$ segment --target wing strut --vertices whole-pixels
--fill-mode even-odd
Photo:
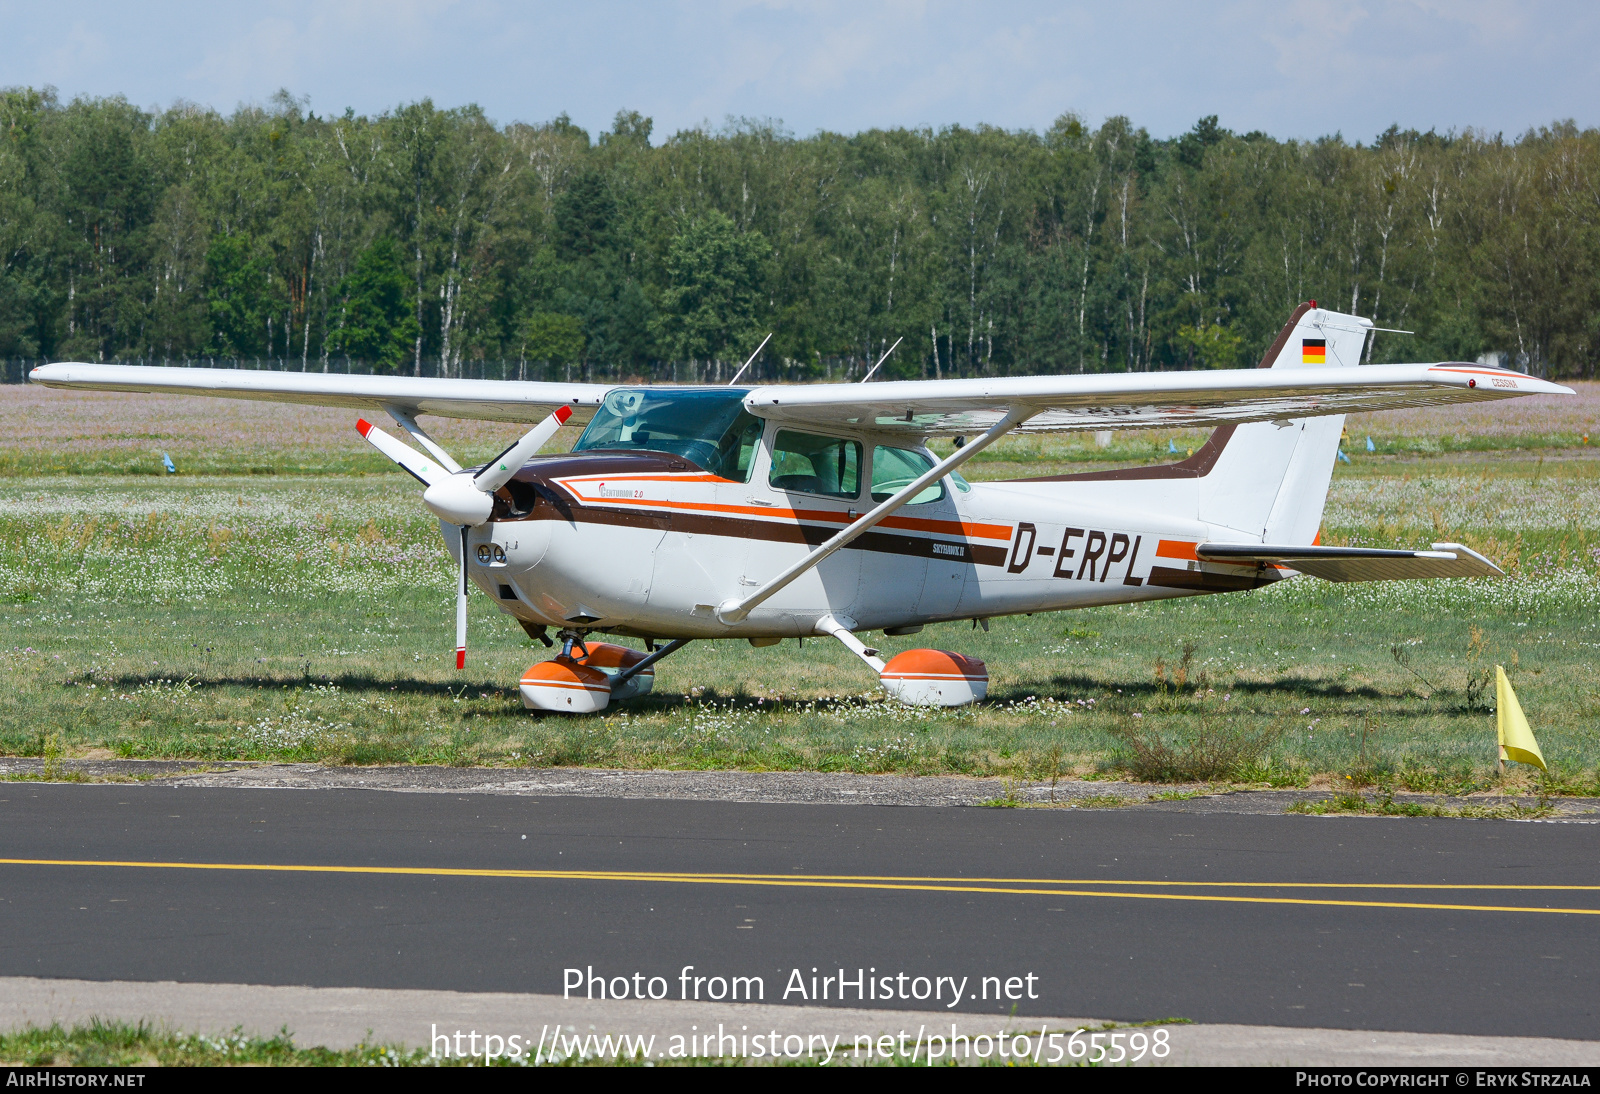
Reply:
[[[386,403],[384,408],[394,421],[398,424],[432,455],[434,459],[450,473],[455,474],[461,470],[460,465],[420,427],[416,421],[414,413],[396,404]]]
[[[733,625],[745,619],[750,611],[882,521],[927,487],[993,443],[1037,412],[1030,408],[1009,408],[1002,419],[983,434],[955,451],[930,469],[750,594],[742,598],[731,598],[717,607],[716,618],[726,625]]]
[[[865,646],[850,630],[853,620],[839,618],[830,613],[820,618],[816,625],[817,632],[832,635],[877,673],[881,675],[886,666],[878,649]]]

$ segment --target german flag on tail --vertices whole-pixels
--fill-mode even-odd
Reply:
[[[1302,364],[1326,364],[1326,339],[1312,339],[1308,338],[1302,340]]]

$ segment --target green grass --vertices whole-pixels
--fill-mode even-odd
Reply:
[[[58,1023],[47,1027],[31,1026],[0,1033],[0,1066],[132,1068],[182,1066],[265,1067],[407,1067],[534,1066],[735,1067],[744,1066],[823,1067],[821,1057],[747,1059],[715,1056],[674,1057],[673,1040],[682,1048],[682,1037],[655,1036],[650,1042],[657,1046],[657,1057],[581,1055],[592,1048],[565,1050],[554,1062],[530,1044],[519,1055],[494,1058],[433,1057],[428,1048],[413,1049],[394,1044],[362,1044],[346,1050],[296,1046],[288,1030],[267,1038],[246,1034],[237,1028],[229,1034],[209,1036],[170,1030],[150,1023],[93,1020],[66,1029]],[[850,1046],[842,1044],[834,1058],[834,1066],[928,1066],[925,1057],[914,1062],[906,1056],[856,1058]],[[961,1060],[967,1066],[1035,1066],[1031,1058],[995,1057]],[[1188,1023],[1178,1018],[1138,1023],[1104,1023],[1099,1030],[1132,1029]],[[1067,1066],[1100,1066],[1087,1060],[1061,1060]],[[590,1034],[578,1034],[574,1039],[590,1040]]]
[[[1392,792],[1383,792],[1370,798],[1352,789],[1325,800],[1295,802],[1288,807],[1287,812],[1313,815],[1359,814],[1383,816],[1470,818],[1487,819],[1535,819],[1549,816],[1552,811],[1544,799],[1529,807],[1517,802],[1493,803],[1451,806],[1435,802],[1395,801]]]
[[[213,1037],[171,1031],[146,1023],[106,1022],[95,1020],[69,1028],[56,1024],[46,1027],[31,1027],[0,1033],[0,1066],[137,1067],[162,1066],[424,1066],[446,1063],[429,1059],[426,1050],[414,1051],[387,1045],[363,1045],[346,1051],[296,1047],[287,1032],[266,1039],[237,1032]]]
[[[450,562],[408,479],[396,471],[325,476],[224,474],[190,475],[40,475],[0,479],[0,660],[10,684],[0,714],[0,754],[46,756],[45,778],[69,777],[63,757],[106,757],[529,766],[598,766],[984,775],[1033,780],[1128,777],[1316,788],[1357,769],[1403,789],[1440,793],[1534,785],[1527,770],[1497,776],[1487,672],[1506,665],[1551,765],[1546,792],[1600,794],[1600,681],[1592,672],[1600,640],[1600,464],[1585,447],[1508,454],[1529,437],[1490,423],[1500,457],[1383,456],[1352,443],[1354,463],[1338,466],[1326,514],[1323,542],[1413,546],[1458,539],[1504,564],[1509,580],[1336,585],[1303,578],[1254,593],[995,620],[989,632],[946,623],[909,638],[872,637],[887,656],[914,645],[947,648],[984,658],[992,676],[989,702],[972,709],[929,712],[886,702],[869,673],[835,642],[819,639],[756,650],[741,642],[693,644],[660,666],[655,695],[587,719],[532,715],[522,709],[513,685],[525,666],[549,655],[482,597],[473,597],[469,671],[454,673]],[[1076,438],[1014,438],[969,467],[974,480],[1157,454],[1165,438],[1119,433],[1108,450]],[[323,437],[346,413],[299,409],[280,435],[255,404],[193,403],[247,416],[249,459],[280,470],[323,459],[297,447],[360,451],[354,440]],[[120,420],[108,402],[102,432],[63,447],[91,462]],[[468,423],[452,442],[487,447],[515,428]],[[20,471],[48,448],[41,439],[0,455]],[[40,439],[72,416],[58,407],[35,429]],[[1410,438],[1431,444],[1444,435],[1421,418]],[[1561,420],[1537,436],[1588,427]]]
[[[246,1034],[239,1028],[228,1034],[210,1036],[174,1031],[148,1023],[92,1020],[66,1029],[58,1023],[47,1027],[32,1026],[0,1033],[0,1066],[137,1067],[163,1066],[288,1067],[639,1066],[725,1066],[743,1064],[743,1060],[708,1058],[644,1060],[636,1056],[610,1057],[568,1055],[553,1061],[541,1057],[537,1066],[529,1053],[486,1060],[481,1058],[433,1057],[428,1048],[409,1048],[395,1044],[362,1044],[348,1050],[296,1046],[288,1030],[268,1038]],[[778,1063],[809,1067],[813,1061],[803,1059]]]
[[[433,524],[413,511],[413,493],[395,476],[309,482],[291,479],[21,481],[0,489],[0,655],[11,685],[0,715],[0,752],[40,756],[53,735],[64,755],[406,763],[767,769],[1098,778],[1128,771],[1130,726],[1182,746],[1217,731],[1270,737],[1270,747],[1234,778],[1292,786],[1369,761],[1411,789],[1458,790],[1493,785],[1493,725],[1481,676],[1494,662],[1507,665],[1552,765],[1554,789],[1592,794],[1600,761],[1600,687],[1591,670],[1600,639],[1600,582],[1593,571],[1556,565],[1561,531],[1523,533],[1518,576],[1504,581],[1339,586],[1303,579],[1255,593],[997,620],[989,633],[950,623],[909,638],[873,637],[889,653],[915,644],[955,649],[984,658],[994,678],[989,702],[974,709],[926,712],[884,701],[869,674],[843,649],[821,639],[756,650],[743,643],[696,643],[661,665],[655,695],[591,719],[527,714],[512,684],[526,665],[547,656],[483,598],[473,598],[471,666],[463,677],[451,668],[450,570]],[[1372,538],[1377,532],[1346,526],[1338,534]]]

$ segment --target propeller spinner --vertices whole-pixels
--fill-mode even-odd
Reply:
[[[460,572],[457,587],[456,620],[456,668],[461,671],[466,666],[467,598],[470,582],[468,568],[468,537],[470,528],[486,523],[493,512],[493,493],[505,485],[571,416],[571,408],[562,406],[475,473],[468,471],[451,472],[362,418],[356,426],[362,437],[424,485],[423,505],[444,522],[458,527],[460,535]]]

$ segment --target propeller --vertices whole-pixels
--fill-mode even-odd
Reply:
[[[460,570],[456,602],[456,667],[459,672],[465,669],[467,624],[467,601],[469,585],[468,560],[468,526],[464,525],[459,528],[460,538]]]
[[[476,473],[449,470],[361,418],[356,427],[363,438],[424,485],[423,505],[444,522],[458,526],[460,537],[460,573],[457,588],[456,619],[456,669],[465,668],[467,621],[467,596],[470,585],[468,551],[469,529],[487,523],[493,511],[493,497],[572,415],[571,407],[561,406]]]

